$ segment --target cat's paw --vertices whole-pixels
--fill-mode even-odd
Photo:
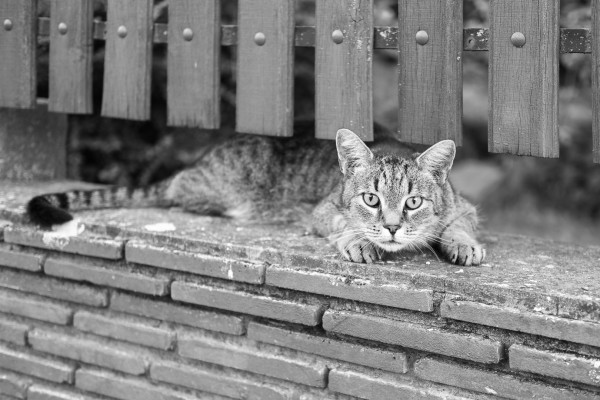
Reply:
[[[338,239],[336,245],[343,257],[350,261],[360,263],[372,263],[379,260],[380,257],[374,244],[364,239],[358,239],[350,237],[352,238]]]
[[[455,264],[464,266],[479,265],[483,262],[486,256],[486,249],[481,245],[476,243],[474,244],[454,244],[447,246],[443,246],[443,254],[446,259],[452,263]]]

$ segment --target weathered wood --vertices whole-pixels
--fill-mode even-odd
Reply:
[[[291,136],[293,119],[293,96],[294,2],[275,0],[239,0],[239,19],[237,75],[237,111],[236,130],[240,132],[281,136]],[[261,44],[262,37],[265,43]]]
[[[489,106],[489,151],[546,157],[558,157],[558,106],[559,4],[559,0],[537,0],[518,2],[506,0],[492,0],[490,14]],[[521,48],[512,43],[511,37],[518,32],[524,34],[525,43]]]
[[[31,108],[35,106],[36,100],[36,51],[37,45],[36,30],[37,26],[36,11],[37,0],[1,0],[0,6],[0,107]]]
[[[373,25],[373,0],[364,0],[358,3],[347,0],[318,0],[316,4],[316,61],[315,65],[316,101],[316,137],[320,138],[335,139],[337,130],[343,128],[351,129],[364,140],[373,140],[372,79]]]
[[[92,92],[92,72],[93,40],[92,36],[93,22],[93,4],[91,0],[52,0],[51,7],[49,95],[49,111],[68,113],[93,113]]]
[[[151,70],[152,56],[152,0],[108,0],[108,6],[104,79],[104,88],[102,108],[102,116],[142,120],[150,119]]]
[[[593,119],[592,123],[593,139],[593,158],[595,163],[600,163],[600,40],[597,39],[600,38],[600,5],[599,0],[594,0],[592,3],[592,33],[593,37],[598,38],[593,42],[592,61],[592,109]]]
[[[589,29],[581,28],[560,28],[560,53],[591,53],[591,33]],[[463,51],[488,51],[489,30],[485,28],[464,28],[463,33]],[[398,45],[397,41],[398,27],[374,27],[374,49],[397,49]],[[311,26],[295,26],[294,42],[296,47],[315,47],[316,40],[315,27]],[[237,25],[221,25],[221,46],[232,46],[237,45]],[[168,25],[163,23],[155,23],[154,28],[153,43],[158,44],[168,42]],[[50,25],[48,18],[42,17],[38,19],[38,36],[49,36]],[[101,21],[94,21],[94,40],[105,40],[105,23]]]
[[[44,180],[65,178],[66,173],[67,123],[67,115],[48,113],[46,105],[42,104],[31,110],[9,109],[0,109],[0,179],[23,180]]]
[[[216,129],[220,124],[220,93],[220,0],[180,0],[169,3],[168,56],[168,84],[167,89],[168,121],[170,125]]]
[[[432,144],[443,139],[452,139],[459,145],[462,141],[462,51],[463,47],[462,34],[462,0],[404,0],[399,2],[399,27],[398,38],[399,60],[399,134],[402,139],[413,143]],[[421,44],[417,43],[417,32],[422,40]]]

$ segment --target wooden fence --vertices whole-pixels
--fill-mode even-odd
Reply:
[[[168,43],[168,123],[173,126],[219,128],[220,46],[237,45],[237,131],[278,136],[292,136],[293,106],[293,55],[295,46],[316,47],[316,137],[333,139],[337,129],[344,127],[359,131],[365,140],[372,140],[372,53],[377,49],[397,48],[399,53],[399,137],[408,142],[430,144],[443,139],[452,139],[461,144],[462,92],[462,51],[489,51],[489,151],[544,157],[558,157],[558,62],[560,53],[593,53],[593,102],[594,160],[600,163],[600,40],[592,41],[591,36],[600,37],[600,3],[592,1],[593,29],[559,29],[559,0],[534,0],[524,1],[490,0],[490,29],[463,29],[461,0],[405,0],[399,2],[399,27],[373,27],[373,0],[316,0],[316,27],[295,26],[293,1],[271,0],[239,0],[239,26],[220,26],[220,0],[171,0],[168,25],[152,23],[152,0],[108,0],[107,22],[92,21],[92,0],[52,0],[51,18],[36,18],[36,0],[1,0],[0,6],[0,108],[33,108],[36,103],[36,40],[38,35],[50,37],[50,68],[48,110],[61,113],[92,113],[92,40],[106,40],[102,116],[139,120],[150,119],[150,88],[153,43]]]

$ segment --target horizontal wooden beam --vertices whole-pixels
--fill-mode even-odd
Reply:
[[[591,53],[591,34],[589,29],[572,29],[562,28],[560,36],[560,53]],[[488,29],[480,28],[469,28],[463,30],[463,51],[489,51],[488,43],[489,33]],[[397,49],[398,45],[397,39],[398,27],[375,27],[374,32],[374,49]],[[295,47],[315,47],[315,26],[295,26]],[[237,44],[237,25],[222,25],[221,30],[221,46],[231,46]],[[167,44],[168,24],[156,23],[154,27],[153,41],[157,44]],[[105,40],[105,21],[94,21],[94,40]],[[39,18],[38,32],[40,37],[49,36],[50,28],[50,18]]]

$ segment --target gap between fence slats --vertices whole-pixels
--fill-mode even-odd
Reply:
[[[93,24],[93,5],[91,0],[80,0],[75,2],[68,0],[51,0],[51,13],[49,75],[49,111],[76,114],[93,112],[92,93],[92,72],[93,40],[92,36]]]

